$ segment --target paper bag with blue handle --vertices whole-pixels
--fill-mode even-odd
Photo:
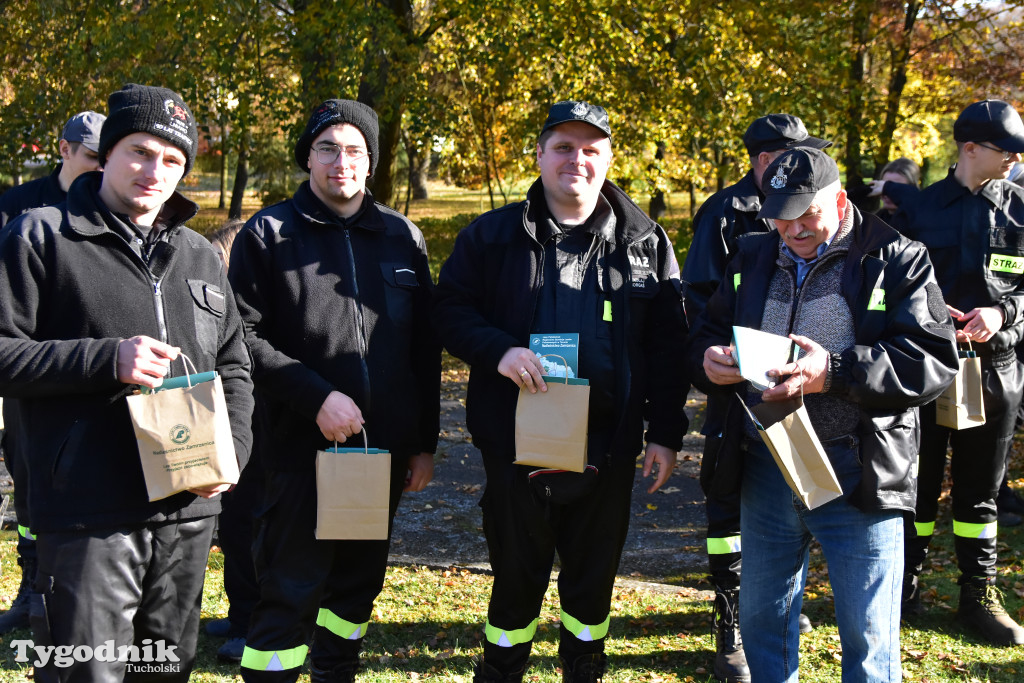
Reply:
[[[586,379],[544,376],[548,391],[533,393],[523,389],[519,393],[515,422],[516,464],[578,472],[583,472],[587,464],[587,447],[590,387]],[[563,357],[561,362],[569,367]]]
[[[150,501],[160,500],[185,490],[238,482],[239,470],[221,378],[216,372],[194,373],[166,379],[155,391],[147,389],[126,397],[135,432],[144,476]],[[192,364],[182,353],[182,362]]]
[[[340,448],[335,443],[335,447],[318,452],[316,460],[317,500],[317,520],[315,535],[317,539],[352,540],[383,540],[388,538],[391,467],[391,454],[386,450],[366,447]],[[364,428],[363,433],[364,444],[368,443],[368,437]]]

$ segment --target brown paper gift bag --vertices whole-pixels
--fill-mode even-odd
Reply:
[[[388,538],[391,468],[391,455],[389,451],[372,448],[341,448],[336,447],[317,452],[316,465],[317,493],[317,524],[315,532],[316,539],[351,540],[383,540]],[[364,428],[364,444],[369,442]]]
[[[784,401],[764,402],[751,408],[741,402],[773,456],[788,485],[809,509],[814,509],[842,495],[841,486],[814,430],[801,398]]]
[[[587,463],[587,443],[590,387],[587,380],[545,376],[544,380],[547,385],[547,392],[532,393],[521,389],[518,399],[515,422],[516,464],[578,472],[583,472]],[[563,357],[552,354],[546,354],[560,359],[567,364]]]
[[[958,430],[984,425],[986,421],[982,385],[981,363],[968,341],[968,349],[960,349],[959,370],[954,380],[936,400],[936,424]]]
[[[137,440],[142,467],[150,501],[156,501],[188,489],[238,482],[239,472],[221,378],[215,371],[167,379],[158,389],[128,396],[127,401]],[[182,353],[183,362],[191,363]]]

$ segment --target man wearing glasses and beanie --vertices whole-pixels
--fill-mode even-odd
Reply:
[[[432,283],[423,235],[406,217],[374,201],[365,185],[379,158],[377,114],[357,101],[332,99],[316,106],[294,151],[297,164],[310,176],[290,199],[255,214],[235,239],[229,269],[254,362],[257,408],[254,421],[256,454],[268,474],[265,497],[259,510],[254,555],[261,594],[252,617],[241,664],[245,681],[295,681],[309,651],[313,683],[354,682],[362,643],[386,570],[389,540],[316,540],[316,454],[338,443],[361,446],[386,449],[392,455],[390,513],[393,518],[402,491],[421,491],[431,479],[439,425],[440,353],[428,315]]]
[[[1017,412],[1024,387],[1024,374],[1014,352],[1024,337],[1024,189],[1005,180],[1024,151],[1024,124],[1014,107],[1000,100],[986,100],[969,105],[955,121],[953,131],[959,159],[946,178],[924,189],[915,201],[902,204],[891,224],[927,246],[942,293],[957,328],[957,341],[970,342],[981,361],[986,424],[960,432],[937,424],[934,402],[921,408],[922,432],[919,463],[919,489],[913,534],[908,534],[903,612],[910,615],[922,612],[919,579],[934,530],[947,453],[951,445],[952,501],[954,544],[961,574],[957,620],[990,644],[1008,646],[1024,644],[1024,631],[1006,612],[995,584],[997,555],[997,493],[1004,476]]]

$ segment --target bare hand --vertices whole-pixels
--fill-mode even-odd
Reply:
[[[866,183],[871,189],[868,194],[869,197],[875,197],[879,196],[883,194],[884,185],[886,181],[882,180],[871,180]]]
[[[729,385],[744,381],[737,366],[732,350],[729,346],[714,346],[707,348],[704,354],[703,368],[709,380],[717,385]]]
[[[1000,309],[993,307],[978,307],[957,318],[966,323],[960,332],[969,340],[984,342],[990,340],[993,335],[1001,329],[1004,323],[1004,315]]]
[[[325,438],[332,441],[345,442],[347,438],[361,431],[364,421],[359,408],[350,397],[338,391],[332,391],[322,405],[316,417],[316,422]]]
[[[187,489],[188,491],[201,497],[209,499],[221,493],[231,490],[234,486],[233,484],[223,483],[224,484],[213,485],[205,487]]]
[[[806,353],[799,360],[768,371],[768,377],[783,377],[790,375],[785,381],[763,392],[762,397],[764,401],[789,399],[802,394],[820,393],[823,389],[830,363],[830,353],[819,344],[804,336],[790,334],[789,337]]]
[[[645,458],[642,474],[645,478],[651,476],[654,464],[657,464],[657,475],[653,484],[647,489],[647,493],[652,493],[659,489],[669,478],[673,472],[676,461],[676,452],[664,446],[654,443],[647,443]]]
[[[424,452],[410,457],[408,463],[408,471],[403,491],[408,492],[413,492],[422,491],[433,478],[434,466],[434,457],[432,453]]]
[[[511,347],[505,353],[499,363],[497,369],[500,374],[509,378],[521,389],[525,387],[532,393],[536,393],[538,389],[543,392],[547,391],[546,384],[542,378],[543,370],[536,354],[524,347]]]
[[[178,357],[180,349],[147,336],[138,336],[120,341],[117,351],[117,380],[126,384],[136,384],[151,388],[159,387],[168,373],[171,361]]]

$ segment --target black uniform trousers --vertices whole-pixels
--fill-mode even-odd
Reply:
[[[483,452],[487,481],[481,503],[483,523],[494,578],[489,606],[483,660],[503,673],[519,672],[526,664],[531,650],[533,633],[549,582],[556,550],[559,558],[558,591],[562,615],[559,654],[569,662],[579,657],[603,651],[613,587],[629,524],[631,493],[637,465],[630,459],[607,462],[600,469],[593,489],[569,504],[547,503],[529,481],[528,473],[536,468],[513,464],[510,453]]]
[[[230,624],[229,638],[245,636],[255,607],[259,599],[259,590],[253,558],[253,546],[256,515],[263,499],[265,474],[257,458],[251,458],[241,473],[239,482],[232,491],[222,494],[222,511],[219,517],[218,539],[224,555],[224,589],[229,601],[228,619]]]
[[[204,576],[214,529],[214,517],[99,531],[41,533],[37,540],[39,565],[30,616],[35,644],[97,648],[112,640],[113,649],[135,645],[139,650],[139,658],[145,660],[147,652],[159,660],[161,653],[172,652],[159,661],[99,661],[110,656],[91,656],[66,667],[55,666],[52,656],[46,666],[36,668],[34,680],[44,683],[108,683],[154,681],[187,682],[195,661]]]
[[[922,437],[919,458],[918,491],[915,528],[907,530],[906,567],[908,572],[919,574],[926,558],[935,523],[947,456],[947,447],[951,446],[952,506],[956,554],[961,574],[960,583],[987,579],[995,576],[997,516],[996,498],[1004,473],[1018,407],[1024,391],[1024,372],[1012,351],[993,358],[982,358],[982,377],[986,424],[964,430],[953,430],[936,424],[934,402],[921,408]]]
[[[264,502],[257,520],[257,530],[253,550],[260,595],[250,623],[241,669],[243,680],[253,682],[291,682],[298,679],[308,644],[312,641],[310,655],[313,665],[322,670],[330,670],[340,665],[357,663],[364,634],[361,627],[370,620],[374,601],[382,588],[386,572],[390,540],[390,526],[388,540],[319,540],[315,538],[316,516],[316,481],[314,468],[296,472],[267,472]],[[400,499],[408,467],[408,456],[392,455],[390,517],[392,521]]]
[[[742,564],[740,522],[740,495],[738,490],[728,496],[705,491],[705,506],[707,521],[706,544],[710,578],[717,591],[729,591],[739,589]],[[718,436],[705,436],[704,458],[707,462],[710,454],[717,454],[722,438]]]

